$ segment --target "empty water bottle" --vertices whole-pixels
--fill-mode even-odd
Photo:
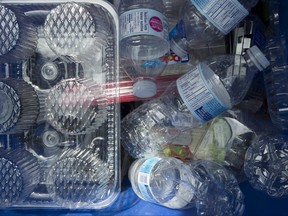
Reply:
[[[270,26],[272,29],[272,35],[270,35],[270,39],[267,44],[267,56],[271,63],[271,70],[265,71],[264,76],[265,86],[267,98],[269,113],[271,118],[274,125],[281,129],[286,130],[288,129],[288,103],[287,105],[288,96],[287,91],[288,93],[287,79],[288,65],[287,44],[285,35],[283,30],[281,29],[279,17],[279,3],[271,0],[270,7]]]
[[[200,45],[204,45],[210,42],[219,40],[222,36],[227,34],[250,13],[247,11],[257,4],[258,0],[220,0],[222,1],[216,0],[203,1],[195,0],[185,1],[182,13],[182,17],[172,31],[173,36],[170,41],[171,49],[180,57],[187,55],[187,51]]]
[[[157,91],[157,89],[156,78],[159,77],[166,67],[168,62],[168,55],[165,55],[160,58],[147,60],[136,60],[126,59],[122,58],[120,62],[121,65],[124,70],[133,81],[133,95],[140,98],[148,98],[156,95]]]
[[[223,216],[229,215],[238,216],[242,215],[244,211],[244,196],[242,192],[239,187],[238,183],[232,173],[231,173],[222,166],[212,161],[200,160],[192,161],[188,164],[191,170],[191,176],[190,180],[195,192],[196,198],[196,204],[198,215],[206,215],[208,216],[212,215]]]
[[[140,0],[128,0],[120,2],[119,10],[120,22],[120,55],[125,58],[131,59],[142,60],[149,60],[158,58],[165,55],[169,51],[168,26],[167,19],[164,14],[165,11],[164,6],[162,1]]]
[[[283,197],[288,195],[288,183],[287,179],[288,165],[288,139],[287,135],[279,133],[271,133],[263,134],[259,139],[259,140],[249,147],[246,153],[246,155],[244,167],[245,173],[249,181],[253,188],[260,190],[265,192],[271,196],[276,197]]]
[[[179,160],[175,158],[163,157],[152,157],[145,159],[139,159],[134,162],[131,166],[129,170],[129,178],[131,182],[134,191],[141,199],[164,206],[170,208],[178,209],[192,206],[194,199],[194,193],[193,189],[188,181],[190,176],[190,171],[186,165]]]
[[[173,138],[182,131],[194,128],[214,118],[242,101],[256,72],[269,66],[269,62],[257,47],[255,46],[247,50],[246,54],[242,56],[234,55],[214,56],[209,61],[200,63],[196,67],[192,67],[190,71],[178,78],[166,91],[162,96],[149,102],[144,104],[128,115],[122,121],[122,146],[129,152],[131,156],[138,158],[159,151]]]

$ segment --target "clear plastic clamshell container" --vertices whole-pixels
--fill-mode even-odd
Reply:
[[[85,1],[77,0],[70,2],[58,0],[29,0],[25,1],[17,0],[1,0],[0,5],[0,208],[61,208],[104,209],[115,201],[120,191],[120,181],[119,128],[120,120],[119,97],[119,58],[118,43],[119,39],[118,18],[116,11],[110,3],[100,0],[89,0]]]

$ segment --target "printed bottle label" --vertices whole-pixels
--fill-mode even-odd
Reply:
[[[150,159],[147,159],[140,167],[138,175],[138,187],[144,199],[148,201],[157,202],[157,201],[151,191],[150,184],[150,183],[152,172],[155,166],[161,159],[162,158],[154,157]]]
[[[155,59],[149,60],[145,60],[141,66],[143,68],[157,68],[164,67],[167,65],[165,64],[171,65],[180,64],[189,62],[189,57],[190,59],[188,52],[186,56],[182,57],[181,57],[176,54],[171,50],[170,51],[169,55],[165,56]]]
[[[230,98],[225,88],[218,82],[219,86],[211,86],[211,84],[208,84],[203,75],[203,71],[211,76],[214,76],[214,79],[219,79],[209,67],[208,65],[202,63],[197,65],[194,69],[178,78],[176,82],[177,84],[177,88],[182,99],[187,107],[195,118],[199,121],[203,123],[208,121],[212,119],[225,111],[230,108],[227,102],[224,104],[212,89],[219,88],[217,91],[221,90],[221,94],[227,101],[227,97]]]
[[[168,40],[168,24],[166,19],[164,15],[157,11],[152,9],[134,9],[126,12],[120,15],[120,40],[124,39],[124,38],[136,35],[152,35],[160,37],[165,39]]]
[[[225,35],[229,33],[232,29],[246,17],[249,13],[237,0],[191,0],[194,6],[216,27]]]

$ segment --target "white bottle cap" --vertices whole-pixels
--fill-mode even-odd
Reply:
[[[170,49],[177,55],[182,58],[188,57],[187,56],[188,53],[177,44],[174,39],[171,39],[170,42]]]
[[[157,92],[157,86],[155,82],[151,80],[145,79],[141,80],[139,80],[134,83],[133,86],[133,92],[134,96],[141,98],[148,98],[154,96]]]
[[[270,63],[263,53],[260,50],[255,44],[254,46],[253,46],[247,50],[247,52],[249,56],[253,62],[259,70],[260,71],[262,71],[270,65]]]

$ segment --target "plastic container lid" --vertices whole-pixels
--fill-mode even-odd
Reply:
[[[141,98],[148,98],[153,96],[156,95],[157,91],[157,86],[155,82],[151,80],[143,79],[145,80],[140,80],[136,81],[133,85],[133,92],[134,96]]]
[[[256,66],[260,71],[262,71],[270,65],[270,63],[263,53],[260,50],[256,45],[255,45],[246,51],[251,59]]]

